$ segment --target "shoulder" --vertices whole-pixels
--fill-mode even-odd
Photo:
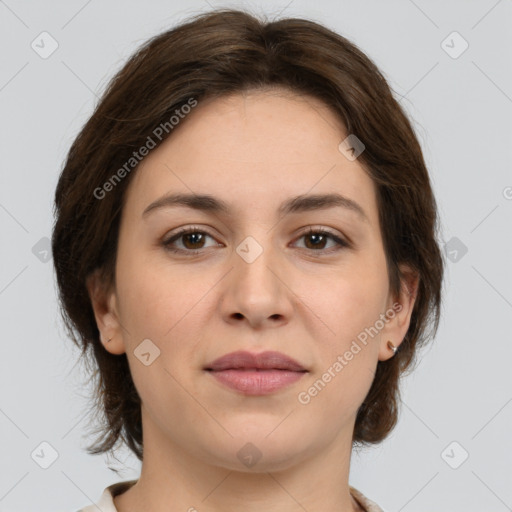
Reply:
[[[365,512],[385,512],[379,505],[368,498],[359,490],[349,485],[350,492],[351,494],[361,506]]]
[[[105,488],[99,499],[96,503],[86,506],[75,512],[118,512],[114,504],[113,498],[119,494],[121,494],[137,482],[137,480],[128,480],[115,483]]]

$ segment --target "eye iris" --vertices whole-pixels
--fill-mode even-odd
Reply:
[[[312,239],[317,241],[313,243],[313,248],[318,248],[319,246],[317,242],[320,241],[320,244],[322,244],[322,242],[325,242],[325,235],[321,234],[310,234],[306,236],[306,240],[310,240]],[[308,246],[308,242],[306,242],[306,246]],[[322,247],[323,249],[323,244]]]
[[[202,247],[194,247],[196,246],[190,247],[187,241],[191,239],[192,239],[192,245],[196,245],[194,244],[199,243],[202,241],[204,242],[204,238],[203,234],[195,232],[191,233],[190,233],[183,235],[184,243],[185,246],[190,249],[197,249]]]

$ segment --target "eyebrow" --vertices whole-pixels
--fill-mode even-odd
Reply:
[[[281,215],[340,207],[355,212],[363,221],[370,222],[363,208],[356,201],[337,193],[330,193],[328,194],[301,195],[287,199],[279,206],[278,213]],[[142,214],[143,217],[158,209],[176,207],[182,206],[201,211],[217,214],[222,214],[229,215],[231,211],[230,205],[225,201],[207,194],[190,194],[178,193],[176,194],[166,195],[156,200],[146,207]]]

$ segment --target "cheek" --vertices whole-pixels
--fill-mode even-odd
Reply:
[[[310,294],[307,300],[311,302],[311,308],[325,323],[331,332],[329,338],[333,340],[334,344],[341,345],[354,338],[362,331],[376,322],[384,311],[387,295],[387,276],[376,267],[372,268],[367,268],[363,270],[352,269],[329,280],[329,285],[322,290],[310,288]]]
[[[355,414],[370,388],[374,377],[378,356],[380,336],[372,328],[385,310],[387,291],[387,275],[377,267],[367,268],[363,271],[351,273],[337,280],[335,285],[331,286],[326,293],[316,295],[317,302],[316,309],[324,313],[323,320],[330,328],[327,336],[317,337],[319,352],[321,363],[316,371],[311,387],[305,389],[304,401],[310,400],[319,415],[325,410],[331,410],[334,415],[348,415]]]
[[[372,273],[368,271],[359,275],[350,275],[339,279],[324,293],[310,293],[311,309],[315,312],[321,312],[320,316],[324,324],[329,327],[327,335],[321,335],[320,330],[315,333],[316,344],[320,363],[306,386],[301,387],[302,396],[297,399],[307,410],[314,411],[328,422],[336,418],[336,425],[355,414],[371,387],[378,358],[379,344],[379,336],[368,335],[368,329],[374,325],[384,311],[386,292],[386,282],[378,272]]]
[[[187,276],[168,265],[135,257],[124,257],[118,264],[118,291],[120,317],[126,336],[126,350],[132,376],[139,394],[152,415],[166,417],[166,411],[173,409],[183,410],[187,405],[189,399],[178,383],[185,381],[194,363],[193,357],[194,349],[200,338],[200,320],[197,315],[201,312],[201,299],[209,289],[204,278],[200,279],[196,276]],[[158,349],[149,344],[150,359],[157,356],[147,367],[136,355],[142,353],[138,348],[145,339],[151,340]]]
[[[367,395],[374,378],[374,371],[367,356],[361,352],[345,365],[341,365],[341,370],[333,364],[326,368],[320,373],[307,385],[300,388],[297,400],[302,410],[303,414],[310,415],[318,419],[323,426],[326,434],[328,430],[335,432],[352,417],[356,415],[357,411]]]
[[[126,257],[118,262],[118,295],[120,299],[120,312],[126,328],[133,338],[148,337],[163,342],[175,333],[182,324],[190,323],[199,309],[198,306],[202,298],[211,286],[205,276],[198,277],[197,272],[189,275],[168,264],[163,258],[153,259],[134,256]],[[128,250],[124,254],[130,254]]]

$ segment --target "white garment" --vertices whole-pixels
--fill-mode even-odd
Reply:
[[[94,504],[85,507],[76,512],[118,512],[114,504],[113,498],[127,490],[130,487],[138,481],[136,480],[129,480],[125,481],[119,482],[105,488],[98,502]],[[366,497],[358,490],[349,485],[350,493],[363,508],[367,512],[384,512],[381,507]]]

